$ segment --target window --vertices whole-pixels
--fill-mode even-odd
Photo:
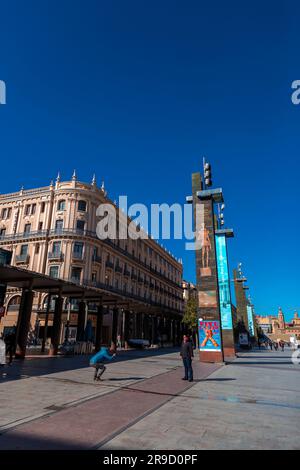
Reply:
[[[24,234],[29,234],[31,230],[31,224],[25,224],[24,229]]]
[[[21,255],[27,255],[28,253],[28,246],[27,244],[25,245],[21,245],[20,252]]]
[[[4,219],[8,219],[10,217],[11,213],[11,208],[3,208],[2,211],[1,218]]]
[[[73,252],[77,257],[82,258],[83,250],[83,243],[81,242],[75,242],[74,245]]]
[[[80,282],[81,276],[81,268],[75,267],[73,267],[71,273],[71,280],[74,282]]]
[[[54,278],[58,278],[59,272],[59,266],[51,266],[49,270],[49,273],[50,277]]]
[[[4,228],[0,229],[0,239],[5,237],[6,229],[7,228]]]
[[[41,213],[44,213],[45,209],[45,202],[42,202],[41,205]]]
[[[65,210],[66,202],[65,200],[60,200],[59,202],[58,200],[57,210],[59,211],[63,211]]]
[[[52,252],[55,253],[60,253],[61,249],[61,242],[59,241],[57,242],[53,242],[52,248]]]
[[[58,219],[57,221],[56,219],[55,227],[55,231],[58,233],[62,232],[63,226],[63,221],[62,219]]]
[[[40,250],[40,245],[38,242],[35,247],[35,253],[38,254]]]
[[[84,231],[85,223],[85,221],[81,220],[77,220],[76,227],[77,230]]]
[[[30,207],[31,207],[28,203],[25,207],[25,215],[29,215],[30,213]]]
[[[31,209],[31,215],[35,214],[36,210],[36,204],[32,204]]]
[[[92,280],[91,278],[92,282],[96,282],[97,273],[96,272],[92,272]]]
[[[82,211],[85,212],[86,210],[86,201],[82,200],[79,200],[78,203],[78,211]]]
[[[97,259],[96,258],[98,255],[98,251],[97,247],[93,247],[93,259]]]
[[[43,228],[43,222],[39,222],[38,229],[40,232]]]

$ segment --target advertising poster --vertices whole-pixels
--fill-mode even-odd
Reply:
[[[207,321],[199,320],[199,347],[200,351],[221,351],[221,341],[220,326],[220,322],[212,320],[213,321]]]
[[[226,243],[225,235],[216,235],[216,246],[217,266],[219,286],[219,293],[220,307],[221,321],[222,329],[232,329],[233,327],[232,321],[231,300],[229,279],[228,266],[227,256]]]
[[[247,305],[247,311],[248,325],[250,336],[254,336],[254,332],[253,317],[253,311],[251,306],[249,305]]]

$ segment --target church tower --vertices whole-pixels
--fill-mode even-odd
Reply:
[[[280,329],[284,329],[285,327],[284,315],[281,308],[279,306],[278,319],[279,327]]]

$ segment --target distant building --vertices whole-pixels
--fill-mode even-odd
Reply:
[[[193,298],[196,299],[197,299],[197,287],[193,283],[183,280],[182,283],[183,293],[183,297],[184,303],[187,303],[189,299]]]
[[[290,341],[290,337],[294,336],[298,339],[300,339],[300,319],[297,312],[294,313],[293,319],[290,323],[286,323],[283,312],[280,307],[277,316],[266,316],[256,315],[256,320],[257,326],[261,328],[262,331],[272,339],[276,340],[281,339],[286,341]]]

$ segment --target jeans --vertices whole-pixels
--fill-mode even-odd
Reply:
[[[185,377],[183,377],[187,380],[193,380],[193,374],[192,363],[192,359],[190,358],[183,358],[183,362],[185,370]]]
[[[102,363],[97,363],[92,365],[95,369],[94,378],[94,380],[100,380],[103,373],[105,372],[106,368],[104,364]]]

